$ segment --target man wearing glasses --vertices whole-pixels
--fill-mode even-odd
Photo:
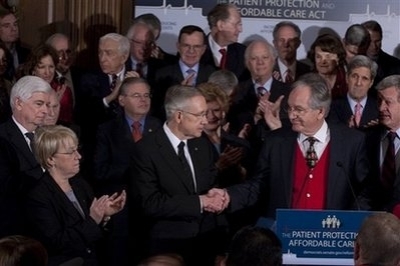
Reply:
[[[200,27],[193,25],[188,25],[181,28],[178,38],[177,47],[179,54],[179,61],[176,63],[165,67],[156,72],[156,85],[153,89],[153,94],[154,98],[152,102],[153,106],[158,107],[163,106],[164,97],[167,90],[170,86],[179,84],[193,86],[207,81],[209,77],[216,69],[211,65],[204,64],[200,63],[201,56],[204,54],[206,47],[205,43],[206,39],[204,31]],[[156,110],[156,113],[160,112],[160,110]],[[159,117],[164,118],[162,114]]]
[[[265,199],[261,204],[260,214],[274,220],[277,208],[306,209],[331,209],[342,210],[370,208],[364,185],[368,174],[368,163],[365,145],[365,137],[363,133],[340,124],[328,124],[325,119],[329,111],[331,100],[329,90],[324,80],[316,74],[306,74],[293,84],[293,89],[289,95],[287,112],[291,123],[291,128],[284,127],[270,132],[265,138],[264,146],[259,158],[255,177],[247,182],[227,189],[231,202],[231,210],[235,210],[254,203],[260,198]]]
[[[166,94],[165,105],[167,120],[161,129],[138,142],[135,151],[131,153],[133,158],[134,171],[131,176],[134,186],[133,191],[138,191],[143,210],[150,219],[149,245],[148,252],[152,255],[162,253],[177,253],[184,257],[187,264],[195,266],[211,265],[217,253],[223,251],[224,245],[226,220],[223,214],[213,214],[217,209],[221,209],[226,199],[223,195],[207,192],[216,185],[216,171],[214,165],[212,146],[205,139],[200,137],[207,122],[207,106],[205,98],[196,88],[182,85],[177,85],[170,88]]]

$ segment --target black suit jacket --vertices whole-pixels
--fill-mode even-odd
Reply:
[[[134,143],[130,129],[124,114],[121,115],[112,120],[100,125],[97,131],[96,146],[94,161],[94,175],[101,185],[103,194],[108,193],[120,192],[121,190],[126,188],[129,178],[127,175],[127,171],[130,165],[130,146]],[[143,133],[143,137],[153,133],[162,126],[161,121],[151,116],[146,116]]]
[[[230,128],[235,132],[239,132],[243,125],[247,123],[253,126],[254,122],[253,118],[258,104],[258,97],[256,94],[254,86],[252,79],[248,79],[248,80],[239,84],[239,89],[235,97],[235,100],[228,113],[227,118],[230,123]],[[282,95],[285,96],[281,104],[281,110],[280,115],[281,119],[286,119],[287,115],[284,110],[287,106],[287,100],[291,89],[289,85],[273,79],[271,84],[270,95],[269,101],[274,102]]]
[[[330,112],[328,118],[329,121],[337,123],[341,123],[347,125],[348,125],[350,119],[353,114],[347,96],[336,99],[332,102]],[[379,116],[379,112],[378,107],[377,100],[371,96],[369,96],[363,110],[360,122],[359,129],[365,129],[368,122],[372,120],[377,120]]]
[[[184,80],[184,76],[178,63],[176,63],[162,68],[157,71],[155,79],[155,86],[152,87],[152,103],[151,103],[154,114],[162,120],[164,120],[164,99],[166,92],[171,86],[180,84]],[[199,64],[199,68],[196,79],[196,84],[200,84],[206,82],[211,74],[217,69],[211,65],[203,64]]]
[[[378,65],[378,69],[377,74],[374,81],[374,85],[378,84],[381,80],[388,76],[398,74],[396,75],[400,74],[400,59],[397,58],[386,53],[382,50],[380,50],[377,61],[376,62]],[[375,90],[370,90],[370,93],[376,93]]]
[[[20,172],[24,177],[22,181],[25,188],[29,188],[39,180],[43,176],[43,171],[41,167],[34,156],[29,146],[26,141],[24,136],[15,123],[11,117],[9,120],[4,123],[0,125],[0,137],[1,137],[9,141],[9,142],[15,151],[18,157],[19,168]]]
[[[398,204],[400,204],[400,153],[397,151],[395,162],[396,160],[396,174],[392,190],[385,189],[382,183],[381,178],[381,173],[380,156],[381,152],[382,140],[387,132],[386,128],[380,125],[373,128],[367,132],[367,136],[366,140],[367,146],[368,156],[370,164],[370,170],[371,180],[370,190],[372,191],[373,199],[373,207],[375,210],[392,212],[394,207]]]
[[[81,257],[85,259],[89,262],[95,261],[95,244],[103,235],[101,227],[89,216],[89,210],[94,197],[90,187],[85,181],[77,177],[70,179],[70,183],[76,197],[80,204],[85,215],[84,219],[65,194],[48,173],[46,173],[39,183],[28,195],[26,206],[27,217],[31,235],[40,241],[46,248],[49,254],[49,266],[53,262],[60,262],[77,257]],[[91,266],[96,264],[87,264]]]
[[[216,179],[216,173],[214,165],[212,149],[207,141],[203,138],[197,138],[188,140],[188,147],[194,167],[195,174],[197,182],[197,193],[194,191],[193,180],[188,178],[182,170],[182,166],[175,150],[162,128],[161,128],[154,134],[152,134],[138,142],[136,146],[136,151],[131,153],[134,170],[131,178],[134,182],[134,190],[138,190],[142,200],[143,209],[147,216],[151,218],[152,222],[150,234],[152,239],[185,239],[192,238],[216,228],[225,222],[223,215],[216,215],[206,212],[201,212],[199,195],[204,194],[215,185]]]
[[[301,76],[303,75],[311,72],[311,67],[308,65],[302,62],[296,60],[296,67],[295,80],[296,80]],[[278,62],[276,59],[273,72],[273,77],[279,81],[284,82],[282,77],[283,77],[285,73],[281,73]]]
[[[228,189],[231,200],[231,208],[234,210],[256,203],[261,193],[264,201],[260,203],[267,217],[275,218],[275,212],[277,208],[291,208],[294,170],[293,166],[298,133],[288,128],[283,128],[269,132],[267,136],[258,163],[256,173],[253,179],[244,184],[235,186]],[[367,195],[360,192],[365,192],[363,183],[367,181],[368,167],[368,163],[365,145],[365,137],[363,133],[342,125],[334,124],[336,125],[329,125],[330,133],[330,149],[327,182],[326,209],[344,210],[349,209],[356,208],[355,200],[352,194],[353,188],[358,197],[358,203],[362,209],[367,209],[370,207]],[[352,183],[352,187],[348,184]]]
[[[225,68],[230,71],[234,73],[237,77],[239,81],[244,81],[250,78],[250,73],[247,69],[245,65],[245,60],[244,56],[246,48],[246,46],[240,43],[233,43],[227,46],[227,56]],[[208,38],[211,38],[208,34],[207,43],[207,48],[200,61],[201,63],[216,66],[214,67],[219,68],[215,63],[213,55],[211,50],[209,46]]]

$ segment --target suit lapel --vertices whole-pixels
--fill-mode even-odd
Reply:
[[[164,130],[160,130],[157,134],[156,139],[158,146],[159,144],[159,149],[161,157],[163,158],[172,170],[176,173],[176,177],[179,179],[190,194],[193,194],[194,192],[193,180],[191,180],[187,177],[184,174],[182,170],[182,165],[175,150],[165,133]]]
[[[8,125],[9,138],[11,143],[15,146],[18,151],[16,151],[24,157],[25,157],[27,161],[30,165],[34,166],[38,164],[24,137],[22,133],[12,119]]]

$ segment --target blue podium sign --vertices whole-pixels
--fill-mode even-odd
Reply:
[[[282,243],[283,247],[284,261],[293,260],[297,265],[304,261],[309,264],[311,260],[303,260],[306,258],[311,258],[318,261],[319,265],[323,265],[321,259],[344,259],[352,261],[353,255],[354,242],[358,231],[363,221],[368,215],[372,214],[372,212],[362,211],[345,211],[323,210],[319,211],[311,210],[278,209],[276,217],[276,232]],[[349,264],[339,264],[338,265],[351,265]]]

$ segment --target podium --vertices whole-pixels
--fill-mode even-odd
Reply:
[[[283,263],[287,265],[354,265],[353,256],[354,242],[358,231],[364,219],[374,212],[364,211],[347,211],[325,210],[308,210],[278,209],[276,213],[276,218],[275,231],[282,243],[283,249]]]

